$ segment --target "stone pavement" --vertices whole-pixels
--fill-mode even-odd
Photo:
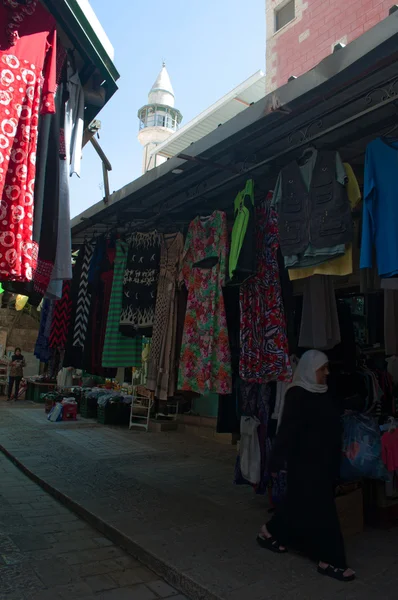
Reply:
[[[0,499],[0,600],[152,600],[161,599],[187,600],[174,589],[68,510],[34,483],[4,456],[0,455],[1,494]]]
[[[99,425],[89,421],[53,424],[46,421],[43,408],[25,404],[9,405],[0,402],[0,446],[24,468],[47,484],[54,493],[61,493],[64,501],[114,542],[125,547],[132,556],[148,566],[171,585],[193,600],[290,600],[327,600],[337,598],[349,600],[365,600],[376,597],[396,598],[398,586],[397,552],[398,530],[369,530],[348,542],[348,550],[351,566],[358,571],[359,580],[351,584],[342,584],[319,576],[310,561],[293,554],[277,556],[260,549],[255,543],[256,530],[266,517],[265,500],[254,495],[249,488],[232,486],[235,449],[178,433],[140,433]],[[75,553],[75,561],[87,560],[90,550]],[[115,599],[125,600],[116,594]]]

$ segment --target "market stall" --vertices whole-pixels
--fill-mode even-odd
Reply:
[[[391,419],[396,419],[397,375],[396,276],[398,272],[397,215],[394,202],[396,154],[398,150],[396,92],[398,72],[397,13],[345,49],[326,59],[312,72],[294,80],[156,171],[119,191],[107,207],[93,207],[73,222],[73,236],[76,259],[71,283],[55,303],[49,299],[42,313],[43,346],[50,363],[81,369],[114,381],[121,368],[145,370],[145,387],[154,397],[152,416],[167,415],[170,399],[185,398],[180,410],[189,411],[189,401],[196,395],[215,394],[218,398],[218,430],[247,438],[255,445],[255,462],[247,461],[245,442],[239,445],[234,482],[251,485],[258,494],[267,494],[271,483],[275,503],[283,493],[283,473],[273,482],[268,469],[268,459],[283,410],[284,394],[304,349],[317,347],[327,353],[331,367],[331,385],[340,399],[345,428],[346,480],[379,481],[391,506],[398,506],[391,457],[396,441]],[[92,410],[110,401],[103,392],[89,391]],[[146,362],[143,367],[143,339],[152,339]],[[62,331],[62,343],[51,343],[53,331]],[[60,303],[69,307],[59,321]],[[372,261],[373,245],[377,254],[377,264]],[[386,422],[390,429],[381,435]],[[355,487],[355,498],[362,498]]]

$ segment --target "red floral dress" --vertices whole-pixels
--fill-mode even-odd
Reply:
[[[191,222],[188,232],[184,250],[181,278],[188,289],[188,298],[179,368],[178,389],[189,390],[202,394],[211,393],[230,394],[232,390],[231,359],[226,316],[222,288],[225,283],[228,249],[228,240],[226,216],[224,212],[216,211],[205,220],[198,217]]]
[[[0,0],[0,221],[0,280],[30,281],[36,264],[38,249],[32,240],[34,198],[35,164],[38,128],[38,117],[42,99],[42,113],[54,112],[54,95],[56,83],[56,56],[55,47],[56,39],[55,20],[37,0],[29,0],[23,5],[13,0]]]
[[[246,381],[254,383],[266,383],[273,380],[286,381],[291,381],[292,373],[289,357],[288,343],[277,256],[279,244],[279,236],[277,224],[277,216],[268,199],[256,208],[256,234],[257,274],[240,287],[240,308],[241,314],[240,333],[241,349],[239,371],[241,378]]]

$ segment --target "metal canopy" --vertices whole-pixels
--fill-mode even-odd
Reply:
[[[113,62],[112,48],[105,34],[101,35],[99,22],[95,23],[95,15],[86,0],[40,0],[55,19],[81,56],[85,69],[84,77],[91,76],[92,70],[97,70],[101,75],[105,92],[105,104],[118,89],[116,82],[120,76]],[[103,106],[87,102],[85,119],[87,124],[93,120]]]
[[[303,146],[314,143],[320,148],[339,149],[344,158],[360,164],[368,139],[398,119],[398,13],[395,13],[343,49],[329,56],[309,72],[283,86],[185,150],[182,158],[175,157],[114,193],[106,207],[101,201],[71,221],[73,245],[81,244],[86,236],[101,232],[118,223],[146,221],[146,225],[155,224],[161,227],[162,219],[166,214],[173,220],[189,220],[196,215],[213,209],[232,210],[234,196],[248,177],[255,177],[256,193],[262,195],[272,188],[280,168],[289,160],[301,153]]]
[[[221,124],[225,123],[248,107],[261,99],[265,96],[265,91],[266,79],[262,71],[257,72],[205,110],[185,125],[164,142],[158,145],[151,155],[160,155],[169,158],[174,156],[183,151],[191,144],[199,140],[214,130]]]

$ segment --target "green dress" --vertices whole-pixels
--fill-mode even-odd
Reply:
[[[124,241],[118,240],[116,243],[116,255],[114,267],[114,275],[106,328],[104,347],[102,357],[102,367],[107,368],[130,367],[140,367],[142,362],[142,336],[138,336],[134,338],[128,337],[120,333],[119,328],[120,318],[122,307],[123,285],[124,276],[127,259],[127,254],[128,246]]]

